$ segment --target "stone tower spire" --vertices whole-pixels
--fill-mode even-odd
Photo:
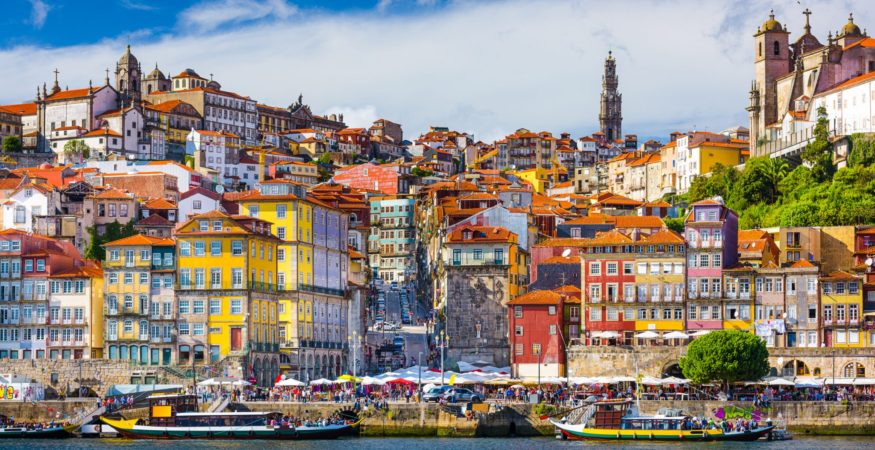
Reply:
[[[622,96],[618,91],[618,77],[616,71],[616,62],[610,50],[604,64],[604,72],[602,80],[602,91],[600,101],[600,112],[599,116],[600,130],[604,135],[607,142],[612,142],[617,139],[622,139]]]

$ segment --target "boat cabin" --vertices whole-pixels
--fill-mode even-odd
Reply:
[[[174,426],[176,423],[176,416],[182,413],[198,412],[198,397],[194,395],[159,394],[148,397],[149,404],[150,418],[149,423],[153,426]]]
[[[627,400],[621,401],[606,401],[594,403],[595,411],[592,418],[592,428],[618,429],[621,427],[621,421],[626,415],[631,405],[631,401]]]
[[[175,426],[182,427],[234,427],[267,426],[271,419],[277,419],[281,418],[282,414],[277,412],[240,412],[212,413],[209,412],[205,413],[181,413],[176,416],[175,421]]]
[[[628,430],[679,430],[683,429],[683,424],[685,420],[685,417],[631,417],[627,418],[623,418],[621,424],[621,429]]]

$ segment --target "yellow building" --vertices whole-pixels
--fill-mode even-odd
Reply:
[[[622,267],[606,268],[617,272],[622,271],[622,276],[627,277],[634,270],[635,285],[624,283],[622,295],[623,302],[632,302],[636,300],[635,330],[640,332],[647,331],[660,332],[683,331],[685,327],[684,314],[685,257],[683,237],[675,232],[665,229],[640,239],[637,243],[636,249],[637,257],[633,265],[632,261],[623,262]]]
[[[821,310],[825,345],[831,347],[840,347],[857,348],[866,346],[868,332],[862,329],[861,324],[863,301],[862,278],[843,271],[837,271],[820,278],[821,300]]]
[[[524,170],[519,170],[511,173],[517,177],[532,185],[534,192],[543,194],[548,189],[567,178],[567,169],[563,166],[559,165],[555,170],[552,168],[535,168]],[[558,164],[556,161],[554,164]]]
[[[104,244],[107,257],[104,266],[105,325],[104,352],[105,358],[126,360],[142,365],[169,365],[174,363],[174,333],[175,329],[174,278],[175,242],[171,239],[137,235]]]
[[[757,273],[755,267],[748,265],[740,265],[736,267],[724,269],[722,282],[723,314],[723,329],[730,330],[753,331],[754,310],[756,297],[753,292]],[[769,296],[763,297],[760,292],[756,292],[760,299],[760,303],[768,304]],[[767,317],[765,321],[773,320],[777,317]],[[781,304],[783,305],[783,298]]]
[[[303,380],[323,377],[332,378],[348,371],[347,357],[345,348],[348,332],[348,298],[346,290],[349,263],[348,248],[348,215],[307,195],[304,185],[286,180],[270,180],[261,184],[260,191],[240,199],[241,213],[274,223],[275,235],[280,239],[277,267],[277,280],[280,307],[279,338],[283,355],[281,362],[283,368]]]
[[[49,359],[103,359],[104,329],[103,298],[103,272],[99,266],[89,261],[83,265],[54,273],[49,276],[51,296],[49,300],[50,316],[55,317],[48,325],[47,351]]]
[[[178,228],[176,234],[178,246],[177,294],[178,330],[178,356],[180,365],[213,363],[230,356],[243,358],[243,376],[256,378],[258,385],[271,385],[279,372],[279,353],[277,283],[277,252],[280,242],[271,232],[271,223],[254,217],[228,215],[217,210],[193,217]]]

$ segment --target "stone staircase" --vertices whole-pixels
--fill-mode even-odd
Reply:
[[[77,428],[91,421],[93,418],[98,417],[104,414],[106,410],[105,406],[100,406],[75,418],[76,419],[71,420],[71,425],[75,425]]]
[[[230,396],[223,396],[216,399],[208,408],[207,412],[222,412],[227,408],[230,403]]]
[[[588,406],[585,408],[580,408],[573,411],[568,415],[566,419],[566,423],[571,424],[584,424],[590,420],[595,413],[597,407],[593,404]]]

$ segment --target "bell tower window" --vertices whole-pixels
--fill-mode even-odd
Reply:
[[[774,48],[774,54],[775,56],[779,56],[780,54],[780,46],[779,41],[775,41],[773,46]]]

